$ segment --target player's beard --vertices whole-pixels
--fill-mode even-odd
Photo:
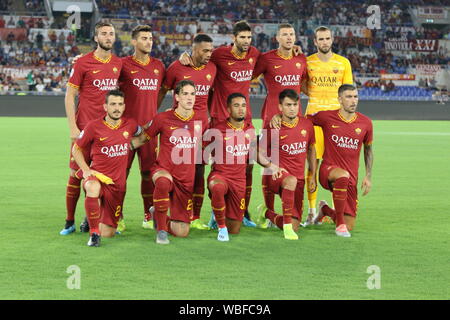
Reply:
[[[241,122],[245,120],[245,117],[238,117],[233,119],[236,120],[234,121]]]
[[[98,46],[102,49],[106,51],[111,51],[113,46],[112,42],[110,46],[111,47],[108,47],[103,43],[99,41],[98,44]]]
[[[324,50],[320,48],[319,47],[319,51],[323,54],[327,54],[329,51],[330,53],[331,47],[327,48],[329,49]]]
[[[121,112],[115,113],[117,112],[111,112],[113,113],[109,113],[108,115],[112,120],[117,121],[121,118],[122,114]],[[117,114],[117,116],[114,115]]]

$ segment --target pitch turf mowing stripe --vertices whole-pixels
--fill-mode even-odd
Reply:
[[[64,197],[68,174],[69,132],[65,118],[0,118],[0,132],[2,152],[0,159],[0,225],[1,231],[0,252],[0,299],[450,299],[449,250],[450,246],[448,208],[450,144],[447,135],[383,135],[382,132],[401,132],[450,133],[449,121],[375,121],[373,188],[368,196],[360,198],[357,223],[350,239],[336,238],[332,224],[300,229],[298,241],[284,241],[282,231],[243,228],[241,235],[230,235],[230,243],[218,242],[216,231],[192,231],[188,239],[171,238],[171,245],[162,247],[155,244],[155,231],[141,229],[143,215],[139,172],[136,160],[130,174],[124,212],[127,229],[124,234],[113,239],[103,239],[101,248],[87,248],[88,235],[77,232],[64,238],[58,234],[64,223],[65,211]],[[250,208],[252,214],[263,200],[260,186],[261,176],[256,164],[253,179],[254,184]],[[67,289],[68,266],[77,265],[81,271],[81,289]],[[381,269],[381,289],[369,290],[367,286],[372,265]],[[209,198],[205,197],[201,220],[207,223],[211,210]],[[76,215],[77,230],[83,214],[83,203],[79,202]],[[325,199],[331,204],[330,193],[319,189],[318,199]],[[360,178],[365,171],[361,166]],[[255,120],[258,128],[262,122]]]

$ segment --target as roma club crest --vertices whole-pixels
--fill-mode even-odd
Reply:
[[[211,81],[212,76],[209,74],[207,74],[206,77],[208,81]]]
[[[303,129],[302,131],[301,129],[301,133],[303,137],[306,137],[307,131]]]
[[[301,67],[301,63],[296,63],[296,66],[299,70]]]
[[[340,71],[336,68],[334,69],[333,70],[334,73],[338,73]]]
[[[360,128],[356,128],[355,131],[358,135],[360,134],[362,130]]]
[[[124,131],[123,134],[124,138],[127,139],[128,139],[129,135],[129,132],[128,131]]]
[[[251,58],[248,60],[250,64],[253,64],[253,60],[254,62],[253,58]]]
[[[159,70],[158,69],[154,69],[154,72],[157,76],[159,74]]]
[[[119,72],[118,71],[118,70],[115,66],[113,69],[114,74],[115,73]]]

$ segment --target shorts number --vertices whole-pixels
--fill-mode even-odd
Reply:
[[[188,202],[186,209],[187,211],[191,211],[193,206],[193,202],[192,199],[189,199]]]
[[[121,210],[121,206],[120,205],[116,207],[115,215],[116,217],[120,216]]]
[[[241,210],[245,210],[246,207],[245,202],[245,198],[242,198],[240,202],[240,208]]]

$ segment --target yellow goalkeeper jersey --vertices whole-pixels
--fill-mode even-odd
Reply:
[[[343,84],[353,84],[353,79],[351,65],[348,59],[344,57],[334,53],[328,62],[321,61],[316,53],[307,57],[307,65],[308,83],[307,81],[309,99],[306,111],[307,115],[315,113],[319,111],[328,110],[335,110],[340,108],[340,105],[338,101],[338,88]]]

